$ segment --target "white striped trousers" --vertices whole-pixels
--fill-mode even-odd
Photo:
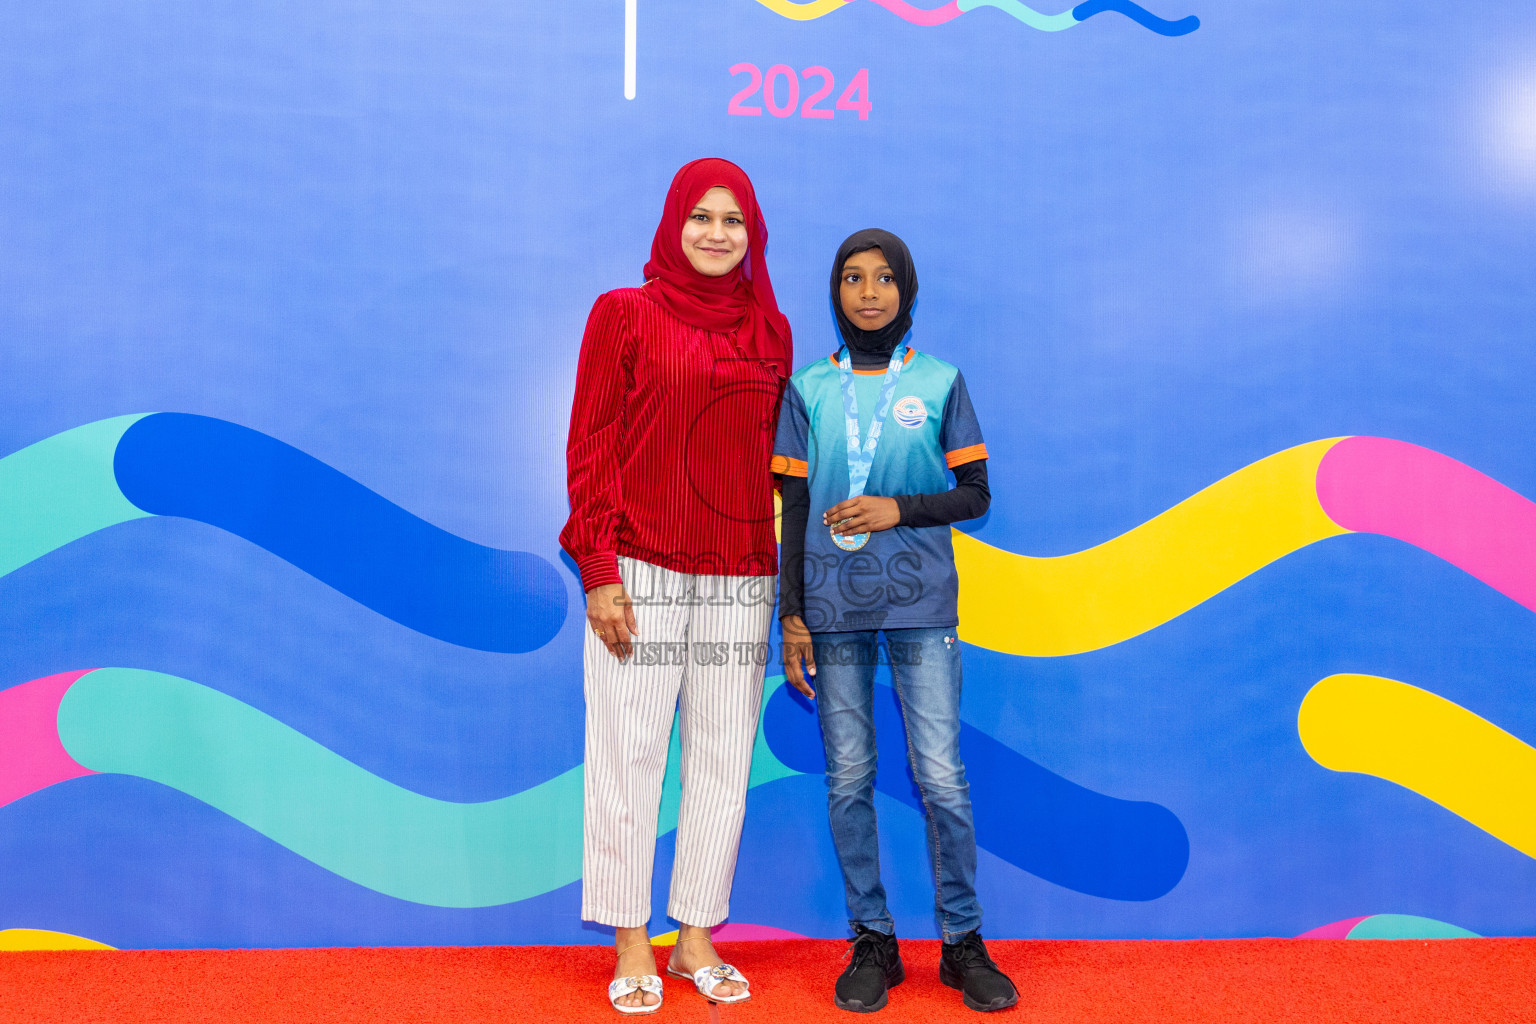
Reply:
[[[683,574],[621,555],[618,569],[636,609],[636,654],[621,664],[588,628],[583,652],[586,711],[582,918],[614,927],[639,927],[651,919],[651,886],[660,799],[674,712],[681,712],[681,799],[668,916],[685,924],[709,928],[726,918],[744,814],[751,758],[757,731],[765,668],[739,644],[767,644],[777,578]]]

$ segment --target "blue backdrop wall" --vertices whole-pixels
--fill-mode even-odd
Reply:
[[[1529,698],[1536,646],[1536,410],[1536,10],[1372,1],[1340,7],[1255,0],[1157,0],[1155,11],[1099,0],[1040,16],[1010,0],[920,9],[895,1],[637,0],[631,51],[624,3],[61,3],[0,11],[0,814],[0,928],[53,929],[127,947],[607,941],[578,921],[581,587],[555,541],[565,516],[564,435],[584,317],[599,292],[637,283],[668,180],[683,161],[720,154],[752,174],[773,233],[768,253],[802,366],[836,345],[824,289],[833,247],[851,229],[880,224],[908,239],[924,284],[912,341],[965,369],[991,457],[992,511],[975,524],[971,596],[1008,595],[1015,619],[1107,624],[1100,638],[1041,646],[995,625],[967,633],[964,710],[982,847],[980,884],[988,935],[1094,937],[1286,936],[1372,914],[1411,914],[1488,935],[1536,932],[1536,703]],[[812,713],[777,687],[767,699],[731,920],[812,935],[843,935],[842,889],[827,833]],[[879,798],[888,880],[901,934],[934,934],[923,829],[890,730]],[[1095,575],[1074,555],[1125,535]],[[672,848],[665,834],[657,857],[657,931]]]

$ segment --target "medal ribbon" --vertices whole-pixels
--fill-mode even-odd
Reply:
[[[846,424],[849,498],[861,496],[865,488],[886,417],[892,405],[896,386],[902,371],[907,350],[905,344],[899,344],[892,354],[881,385],[867,436],[861,444],[858,408],[850,356],[846,347],[840,351],[839,374]]]

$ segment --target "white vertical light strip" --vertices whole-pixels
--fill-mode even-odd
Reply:
[[[627,100],[634,100],[636,93],[636,58],[637,12],[638,0],[625,0],[625,36],[624,95]]]

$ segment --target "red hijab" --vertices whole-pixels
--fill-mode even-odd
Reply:
[[[735,332],[738,346],[747,356],[774,364],[781,376],[788,376],[792,366],[791,334],[788,322],[778,309],[764,255],[768,233],[750,179],[738,166],[720,158],[704,158],[685,164],[675,175],[667,195],[662,217],[653,239],[650,261],[644,267],[647,295],[685,322],[708,331]],[[743,214],[748,233],[748,252],[735,269],[719,278],[697,272],[682,249],[681,232],[688,215],[710,187],[723,186],[732,192]]]

